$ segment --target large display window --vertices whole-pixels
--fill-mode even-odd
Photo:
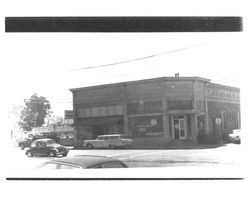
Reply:
[[[132,137],[138,138],[141,137],[158,137],[163,136],[163,123],[162,116],[143,116],[139,117],[130,117],[129,120],[129,128],[131,131]]]

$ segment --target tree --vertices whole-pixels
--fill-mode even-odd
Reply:
[[[18,123],[19,127],[27,131],[31,131],[33,127],[39,127],[43,125],[44,123],[44,119],[46,116],[50,116],[51,112],[51,108],[50,103],[45,97],[39,96],[35,93],[29,99],[25,99],[24,102],[25,105],[22,111],[21,110],[20,120]]]

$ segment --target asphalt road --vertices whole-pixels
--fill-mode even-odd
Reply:
[[[117,158],[123,161],[130,167],[165,167],[169,166],[173,167],[200,166],[235,166],[240,164],[242,160],[241,155],[241,145],[232,144],[228,144],[228,145],[215,148],[195,149],[168,149],[140,150],[122,149],[118,150],[118,149],[109,150],[105,149],[93,150],[70,150],[68,156],[79,155],[99,155]],[[9,166],[13,166],[14,168],[25,169],[32,169],[46,161],[53,159],[46,157],[36,157],[30,158],[25,155],[25,150],[21,150],[17,147],[13,147],[9,150],[8,154],[11,158],[11,162],[9,162]]]

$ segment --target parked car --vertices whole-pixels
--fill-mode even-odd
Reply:
[[[66,156],[68,156],[67,155],[69,151],[66,147],[56,143],[53,139],[45,138],[41,139],[39,139],[32,142],[30,147],[31,148],[27,149],[26,154],[28,157],[39,156],[45,156],[54,157],[59,155]]]
[[[83,147],[86,147],[90,149],[95,148],[109,148],[122,147],[131,145],[132,141],[132,140],[125,135],[123,134],[112,134],[108,135],[100,135],[94,140],[84,140],[83,145]]]
[[[240,144],[241,142],[241,135],[240,137],[241,130],[239,129],[235,129],[237,130],[233,130],[233,131],[230,135],[229,133],[230,141],[233,143]]]
[[[18,145],[21,149],[22,150],[23,150],[28,147],[29,147],[32,142],[32,139],[28,138],[18,141]]]
[[[27,137],[23,139],[18,142],[18,146],[23,150],[28,147],[30,147],[31,143],[36,140],[41,138],[43,138],[39,136],[29,135]]]
[[[44,133],[33,135],[31,134],[27,136],[27,137],[22,140],[21,139],[18,143],[18,146],[23,150],[28,147],[30,147],[31,143],[36,140],[38,139],[49,138],[54,140],[56,139],[56,135],[53,131],[53,133]]]
[[[59,158],[46,162],[39,166],[38,169],[77,169],[96,168],[125,168],[129,167],[126,164],[119,160],[113,158],[101,156],[85,155],[78,155],[76,156],[60,158]]]

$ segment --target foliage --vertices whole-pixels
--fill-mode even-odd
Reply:
[[[44,123],[44,119],[46,116],[50,116],[51,112],[51,108],[50,103],[45,97],[39,96],[37,94],[33,94],[29,99],[25,99],[24,102],[25,105],[21,112],[20,116],[20,120],[18,123],[19,127],[27,131],[31,131],[33,127],[39,127],[43,125]]]

